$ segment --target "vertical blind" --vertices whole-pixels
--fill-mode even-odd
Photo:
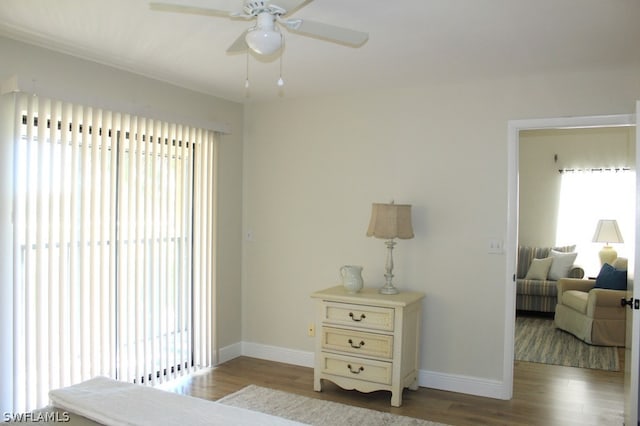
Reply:
[[[137,383],[154,384],[215,363],[214,330],[215,220],[217,137],[212,131],[18,93],[15,102],[13,241],[14,283],[14,410],[26,411],[48,404],[47,391],[100,375]]]

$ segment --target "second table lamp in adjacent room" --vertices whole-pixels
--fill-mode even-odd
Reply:
[[[617,252],[608,243],[623,243],[623,239],[616,220],[610,219],[599,220],[593,239],[593,242],[603,242],[606,244],[599,253],[601,266],[607,263],[611,265],[617,257]]]

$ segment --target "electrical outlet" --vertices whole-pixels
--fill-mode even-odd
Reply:
[[[308,326],[308,328],[307,332],[309,337],[314,337],[315,335],[315,325],[314,323],[310,323]]]

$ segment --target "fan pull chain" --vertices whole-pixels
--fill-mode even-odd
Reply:
[[[245,94],[248,98],[249,94],[249,85],[250,87],[249,79],[249,52],[247,48],[246,59],[246,70],[245,89],[246,93]]]
[[[284,38],[282,34],[283,33],[280,34],[281,40],[281,50],[280,55],[279,74],[279,78],[277,82],[277,86],[279,87],[283,87],[284,85],[284,81],[282,77],[282,66],[283,58],[284,42]]]

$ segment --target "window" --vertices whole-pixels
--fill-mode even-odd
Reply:
[[[210,131],[19,94],[16,99],[15,117],[14,276],[14,408],[19,412],[47,405],[49,390],[101,375],[139,383],[161,382],[197,368],[213,365],[214,223],[216,136]]]
[[[592,239],[599,219],[617,219],[625,243],[614,247],[620,256],[632,259],[634,255],[635,227],[635,171],[623,169],[590,169],[588,170],[565,170],[562,174],[556,245],[561,246],[575,243],[578,256],[575,262],[584,268],[586,276],[597,276],[600,268],[598,253],[604,243],[593,243]]]

